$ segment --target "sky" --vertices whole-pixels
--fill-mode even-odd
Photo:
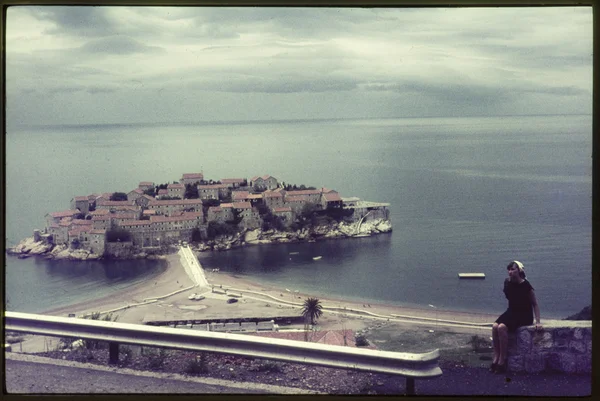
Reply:
[[[592,7],[544,8],[384,8],[233,8],[16,6],[8,9],[6,31],[6,64],[7,124],[99,124],[311,119],[476,116],[560,114],[590,114],[592,109]]]

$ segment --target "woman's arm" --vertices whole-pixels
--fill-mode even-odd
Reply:
[[[531,303],[533,307],[535,318],[535,320],[536,328],[540,327],[541,329],[540,318],[540,312],[536,297],[533,288],[530,292],[530,297]]]

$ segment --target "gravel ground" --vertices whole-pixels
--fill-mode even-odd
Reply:
[[[158,350],[149,348],[123,347],[119,366],[140,370],[181,374],[242,382],[252,382],[305,389],[329,394],[374,395],[394,395],[403,394],[405,390],[405,378],[388,375],[279,362],[217,354],[204,354],[184,351],[166,350],[162,353]],[[463,355],[447,354],[456,359],[449,360],[447,356],[440,358],[440,366],[444,372],[440,378],[416,381],[416,394],[425,395],[511,395],[534,396],[585,396],[591,394],[591,376],[551,374],[519,374],[497,375],[489,373],[482,365],[490,362],[476,364],[470,363]],[[79,349],[67,352],[57,351],[36,354],[41,356],[104,365],[108,364],[108,349]]]

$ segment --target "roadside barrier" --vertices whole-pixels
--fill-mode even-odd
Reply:
[[[265,338],[238,334],[198,331],[92,320],[68,318],[6,311],[5,316],[5,330],[58,337],[69,337],[109,342],[109,364],[117,364],[119,357],[119,344],[137,345],[204,352],[220,353],[303,364],[390,374],[404,377],[406,381],[405,393],[409,395],[415,395],[415,379],[435,379],[443,374],[439,366],[439,350],[423,353],[405,353],[373,350],[272,338]]]

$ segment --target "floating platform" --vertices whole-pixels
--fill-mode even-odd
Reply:
[[[483,273],[458,273],[459,280],[460,279],[485,279],[485,274]]]

